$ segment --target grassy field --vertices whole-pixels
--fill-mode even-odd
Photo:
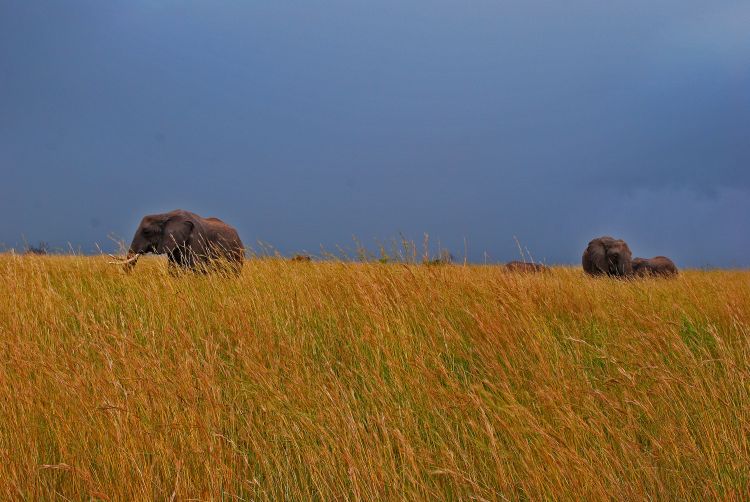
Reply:
[[[329,262],[295,263],[272,259],[248,261],[240,278],[166,275],[163,261],[143,259],[128,276],[101,258],[0,256],[0,499],[218,500],[444,499],[485,500],[603,500],[746,499],[750,489],[750,272],[686,271],[676,280],[622,281],[586,278],[578,268],[556,268],[546,275],[513,275],[495,266],[433,266]]]

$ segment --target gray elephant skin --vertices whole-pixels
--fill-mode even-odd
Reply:
[[[675,276],[679,273],[677,267],[672,260],[664,256],[656,256],[649,259],[637,257],[632,260],[632,267],[635,275],[640,276],[653,276],[670,277]]]
[[[244,257],[244,246],[235,228],[215,217],[205,218],[185,210],[178,209],[167,213],[147,215],[142,219],[129,248],[127,260],[123,263],[127,272],[134,267],[139,256],[148,253],[167,254],[170,271],[189,270],[206,272],[222,268],[222,264],[228,267],[230,271],[239,274],[242,268]]]
[[[582,265],[585,272],[590,275],[594,276],[605,275],[615,277],[627,277],[633,275],[632,260],[632,254],[626,242],[609,236],[603,236],[590,241],[582,257]]]

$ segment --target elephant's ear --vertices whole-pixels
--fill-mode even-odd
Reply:
[[[594,273],[607,273],[609,268],[607,263],[606,248],[604,244],[600,241],[594,241],[589,246],[589,258],[591,263],[591,267]]]
[[[176,215],[167,219],[163,228],[163,234],[157,250],[160,253],[172,254],[177,248],[184,248],[188,246],[194,226],[194,223],[187,217],[183,215]]]

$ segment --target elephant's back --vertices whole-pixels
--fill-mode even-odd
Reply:
[[[244,246],[236,229],[218,218],[212,217],[203,219],[203,224],[208,240],[214,242],[223,252],[227,257],[236,260],[242,260],[244,256]]]
[[[674,262],[669,258],[665,256],[657,256],[651,259],[655,266],[665,272],[672,274],[678,274],[678,269]]]

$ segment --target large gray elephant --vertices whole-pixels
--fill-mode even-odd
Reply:
[[[185,210],[178,209],[167,213],[148,215],[142,219],[129,248],[127,258],[122,262],[127,272],[134,267],[140,255],[147,253],[167,254],[170,270],[185,269],[204,271],[220,268],[215,266],[224,263],[232,272],[240,274],[244,257],[244,247],[236,230],[218,218],[204,218]]]
[[[633,275],[632,262],[632,254],[626,242],[620,239],[615,239],[609,236],[602,236],[589,242],[588,246],[584,252],[582,258],[582,264],[584,271],[590,275],[605,275],[619,277],[625,277]]]
[[[636,276],[662,276],[666,277],[678,275],[678,269],[672,260],[664,256],[657,256],[649,259],[641,258],[634,258],[632,261],[632,268]]]

